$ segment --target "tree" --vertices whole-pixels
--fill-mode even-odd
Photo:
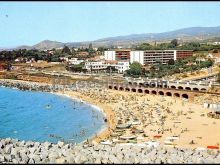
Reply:
[[[218,53],[218,49],[214,49],[213,52],[214,53]]]
[[[168,65],[174,65],[175,61],[172,59],[171,58],[168,62]]]
[[[178,46],[178,40],[177,39],[173,39],[171,42],[171,44],[175,45],[174,46],[174,47]]]
[[[91,44],[90,42],[88,50],[89,56],[91,56],[93,52],[92,42]]]
[[[142,71],[142,65],[141,64],[137,62],[133,62],[130,66],[130,68],[127,72],[128,74],[135,75],[141,75]]]
[[[64,48],[62,49],[62,53],[65,53],[70,55],[71,53],[71,51],[68,46],[64,45]]]
[[[89,50],[93,50],[92,43],[90,43],[89,46]]]

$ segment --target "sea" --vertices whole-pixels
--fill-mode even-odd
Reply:
[[[0,138],[14,138],[20,140],[31,141],[44,142],[48,141],[53,143],[57,143],[59,141],[63,141],[66,143],[80,143],[95,136],[97,134],[102,130],[106,128],[106,124],[104,121],[105,116],[102,111],[98,108],[85,102],[65,96],[53,94],[52,93],[35,91],[22,91],[17,89],[4,87],[0,87]]]

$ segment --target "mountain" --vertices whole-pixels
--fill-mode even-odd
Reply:
[[[35,45],[31,46],[22,46],[15,48],[37,49],[42,50],[47,49],[58,48],[62,47],[66,45],[70,47],[88,47],[89,43],[93,43],[93,47],[108,46],[129,46],[145,42],[162,42],[169,41],[176,38],[181,41],[183,42],[192,41],[203,41],[209,39],[217,38],[220,37],[220,26],[216,26],[218,27],[194,27],[179,29],[177,30],[160,33],[154,33],[134,34],[122,36],[110,37],[96,40],[92,41],[80,42],[70,42],[64,43],[55,41],[45,40]]]
[[[138,34],[134,34],[123,36],[112,37],[96,40],[96,42],[99,41],[106,42],[115,41],[129,41],[133,40],[135,41],[154,40],[161,40],[168,39],[181,38],[179,39],[186,37],[196,38],[197,37],[206,37],[211,36],[213,37],[220,36],[220,26],[216,26],[218,27],[195,27],[180,29],[178,30],[161,33],[152,33]]]
[[[32,46],[33,48],[41,50],[46,49],[50,49],[63,47],[65,43],[55,41],[45,40],[37,44]]]

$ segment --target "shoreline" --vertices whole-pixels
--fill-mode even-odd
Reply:
[[[81,102],[90,106],[96,110],[102,113],[105,118],[107,118],[107,123],[106,123],[96,132],[91,136],[87,138],[90,142],[90,140],[94,142],[99,143],[100,140],[98,139],[102,139],[111,134],[109,133],[108,128],[110,127],[114,127],[113,123],[111,122],[109,123],[110,118],[107,117],[110,116],[106,113],[109,113],[108,111],[105,110],[102,105],[98,104],[99,105],[95,105],[98,103],[94,103],[94,99],[93,101],[89,100],[89,101],[85,98],[81,96],[79,99],[78,97],[70,94],[66,94],[66,93],[62,91],[57,91],[59,92],[50,92],[53,94],[70,98],[79,102]],[[85,142],[88,140],[85,140],[79,143],[80,144]],[[113,113],[113,111],[110,112],[110,113]],[[72,91],[71,93],[73,94]],[[80,94],[79,92],[78,94]]]
[[[94,106],[101,110],[105,117],[106,117],[107,121],[107,125],[103,128],[102,128],[97,132],[99,133],[95,133],[95,135],[89,138],[92,142],[93,143],[97,144],[98,143],[102,140],[108,138],[111,134],[111,130],[109,129],[114,129],[116,127],[116,123],[115,118],[116,118],[115,114],[111,108],[111,107],[108,106],[98,102],[95,100],[88,97],[82,95],[81,93],[73,91],[65,91],[64,94],[65,94],[72,98],[73,99],[83,100],[85,102],[91,105],[92,106]],[[62,91],[61,94],[63,94],[63,93]],[[59,93],[61,92],[56,92]]]
[[[101,127],[100,129],[91,136],[86,139],[78,144],[86,142],[88,140],[93,142],[91,143],[97,144],[103,139],[104,139],[111,135],[109,128],[114,129],[116,126],[114,119],[115,119],[115,115],[111,108],[111,107],[105,105],[97,102],[97,101],[90,98],[87,98],[80,93],[81,92],[69,91],[64,91],[60,90],[54,91],[47,91],[37,90],[37,92],[46,92],[57,95],[63,96],[77,101],[82,102],[94,108],[95,110],[100,111],[107,120],[106,124],[102,126]],[[48,86],[48,84],[44,83],[33,82],[29,82],[21,80],[2,79],[0,79],[1,80],[8,82],[23,83],[35,85],[44,85]],[[23,90],[18,87],[12,86],[10,87],[5,85],[1,85],[0,87],[13,88],[11,89]],[[34,91],[36,90],[29,89],[28,90]]]
[[[80,89],[77,91],[63,90],[57,91],[59,90],[53,92],[65,95],[74,99],[84,100],[90,104],[101,108],[106,115],[107,121],[107,128],[100,130],[91,140],[93,144],[97,144],[102,140],[109,140],[113,142],[115,138],[119,143],[130,143],[130,140],[119,140],[122,135],[128,136],[135,135],[137,139],[135,144],[139,144],[155,140],[162,145],[165,144],[166,138],[170,136],[178,136],[179,138],[173,147],[183,148],[189,148],[206,147],[210,145],[215,145],[219,144],[220,134],[214,134],[220,130],[219,126],[220,120],[214,120],[204,115],[210,110],[203,108],[201,104],[185,101],[172,97],[166,97],[133,93],[128,93],[124,91],[119,91],[104,89],[105,90],[89,89]],[[116,127],[120,120],[124,123],[128,121],[133,122],[138,119],[141,124],[134,125],[130,128],[123,130],[118,130]],[[164,128],[160,123],[160,118],[165,115],[166,117]],[[164,135],[158,139],[153,139],[156,134]],[[137,132],[133,134],[134,126]],[[41,83],[34,83],[35,84],[42,85]],[[191,144],[192,140],[196,142]],[[26,85],[33,83],[28,82]],[[13,79],[8,81],[13,82]],[[158,115],[158,110],[161,115]]]

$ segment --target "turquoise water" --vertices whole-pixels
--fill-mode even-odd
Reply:
[[[73,100],[67,97],[44,92],[22,91],[15,89],[0,87],[0,138],[8,138],[6,137],[16,138],[20,140],[28,140],[37,141],[41,142],[48,141],[55,143],[60,140],[61,141],[76,143],[79,143],[94,135],[100,131],[105,125],[103,118],[104,117],[102,112],[89,105],[76,100]]]

